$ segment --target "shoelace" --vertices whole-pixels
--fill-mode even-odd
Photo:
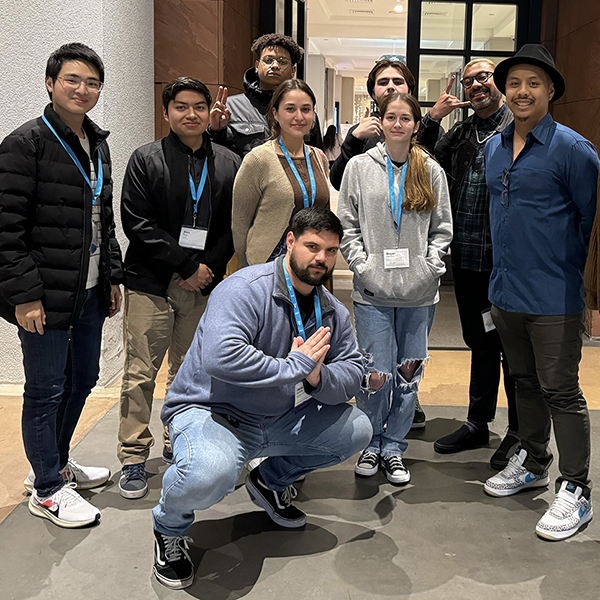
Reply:
[[[392,472],[398,470],[405,470],[405,466],[404,466],[402,458],[398,456],[390,456],[385,459],[387,463],[388,470]]]
[[[279,493],[281,502],[286,508],[290,506],[292,502],[292,500],[296,498],[298,494],[297,490],[294,486],[290,486]]]
[[[189,549],[188,543],[193,540],[187,536],[170,536],[162,535],[165,545],[165,556],[168,562],[176,561],[182,558],[184,551],[190,550]]]
[[[556,497],[550,509],[550,513],[558,518],[562,519],[575,511],[579,503],[575,499],[559,493]]]
[[[527,472],[527,469],[517,463],[517,455],[510,458],[508,464],[501,473],[503,477],[507,478],[518,477]]]
[[[361,463],[365,462],[373,466],[373,465],[378,464],[377,463],[379,459],[379,455],[375,453],[371,452],[364,452],[360,459]]]
[[[124,468],[127,480],[143,479],[145,474],[145,463],[139,463],[134,465],[126,465]]]
[[[70,506],[84,502],[84,499],[75,491],[76,483],[70,482],[64,485],[56,494],[54,499],[56,503],[60,505],[65,507]]]

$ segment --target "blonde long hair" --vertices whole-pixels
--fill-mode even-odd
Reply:
[[[433,193],[428,169],[426,163],[430,154],[421,146],[416,143],[416,133],[412,136],[404,185],[404,200],[402,206],[403,210],[432,211],[436,205],[436,200]],[[391,103],[400,101],[406,104],[409,108],[415,122],[420,124],[422,120],[420,104],[414,96],[404,93],[393,93],[384,98],[380,106],[380,113],[382,121]]]

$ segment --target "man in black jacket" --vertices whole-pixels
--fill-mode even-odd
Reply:
[[[452,453],[489,444],[488,423],[494,419],[502,364],[504,375],[504,385],[509,407],[509,426],[507,435],[491,459],[491,465],[496,470],[503,470],[519,441],[515,397],[515,381],[510,375],[499,337],[491,321],[488,289],[492,266],[492,251],[489,218],[489,196],[486,184],[483,150],[486,141],[513,121],[513,115],[507,108],[499,91],[493,82],[494,63],[486,59],[476,59],[465,66],[462,80],[465,96],[475,114],[458,123],[434,145],[440,129],[439,120],[454,110],[449,106],[441,111],[437,121],[430,119],[425,125],[424,140],[447,173],[453,212],[454,237],[451,248],[455,293],[465,342],[471,350],[471,370],[467,421],[456,431],[436,441],[433,448],[439,453]]]
[[[220,88],[214,105],[212,109],[209,131],[214,141],[231,149],[242,158],[254,148],[265,142],[271,135],[266,116],[268,107],[274,92],[281,83],[295,76],[297,65],[305,52],[291,37],[278,34],[266,34],[254,41],[251,48],[256,57],[255,66],[247,70],[244,77],[244,93],[227,98],[227,88]],[[323,140],[317,115],[311,130],[305,138],[306,144],[323,149]]]
[[[70,442],[86,400],[98,378],[103,321],[120,311],[121,295],[118,285],[122,278],[121,254],[116,240],[112,203],[111,161],[106,139],[109,133],[100,129],[85,115],[97,104],[104,80],[104,68],[101,58],[84,44],[72,43],[61,47],[50,56],[46,69],[46,87],[51,99],[42,116],[26,123],[9,135],[0,146],[0,315],[17,326],[22,348],[25,377],[22,429],[25,451],[32,468],[25,482],[25,488],[32,493],[28,506],[31,513],[67,528],[81,527],[100,521],[100,511],[81,497],[75,490],[92,488],[104,484],[110,476],[109,469],[77,465],[69,456]]]
[[[229,150],[211,142],[207,132],[211,97],[206,85],[194,79],[182,77],[167,84],[162,94],[163,114],[171,129],[168,137],[136,149],[128,164],[123,185],[121,214],[124,230],[130,242],[125,259],[125,322],[124,331],[126,356],[121,395],[118,455],[123,465],[119,486],[121,495],[130,499],[143,497],[148,489],[145,466],[153,440],[149,426],[156,376],[168,349],[169,365],[167,389],[174,378],[190,345],[210,292],[223,278],[227,264],[233,254],[231,223],[233,181],[240,163],[239,157]],[[163,457],[168,462],[173,458],[167,435],[163,432]]]

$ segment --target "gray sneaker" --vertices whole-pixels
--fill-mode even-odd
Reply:
[[[145,469],[145,462],[132,465],[124,465],[121,471],[121,476],[119,480],[119,491],[121,496],[128,499],[138,499],[144,497],[148,491],[147,475]]]

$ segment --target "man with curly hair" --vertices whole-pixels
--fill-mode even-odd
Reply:
[[[251,48],[256,58],[254,66],[246,71],[244,78],[244,93],[227,98],[227,88],[220,86],[215,103],[212,108],[209,130],[213,141],[227,147],[237,153],[242,158],[256,146],[260,145],[270,137],[270,131],[266,117],[267,110],[274,91],[282,82],[295,77],[298,64],[303,57],[304,51],[291,37],[274,33],[263,35],[254,41]],[[317,116],[311,131],[306,137],[307,144],[323,149],[323,141]]]

